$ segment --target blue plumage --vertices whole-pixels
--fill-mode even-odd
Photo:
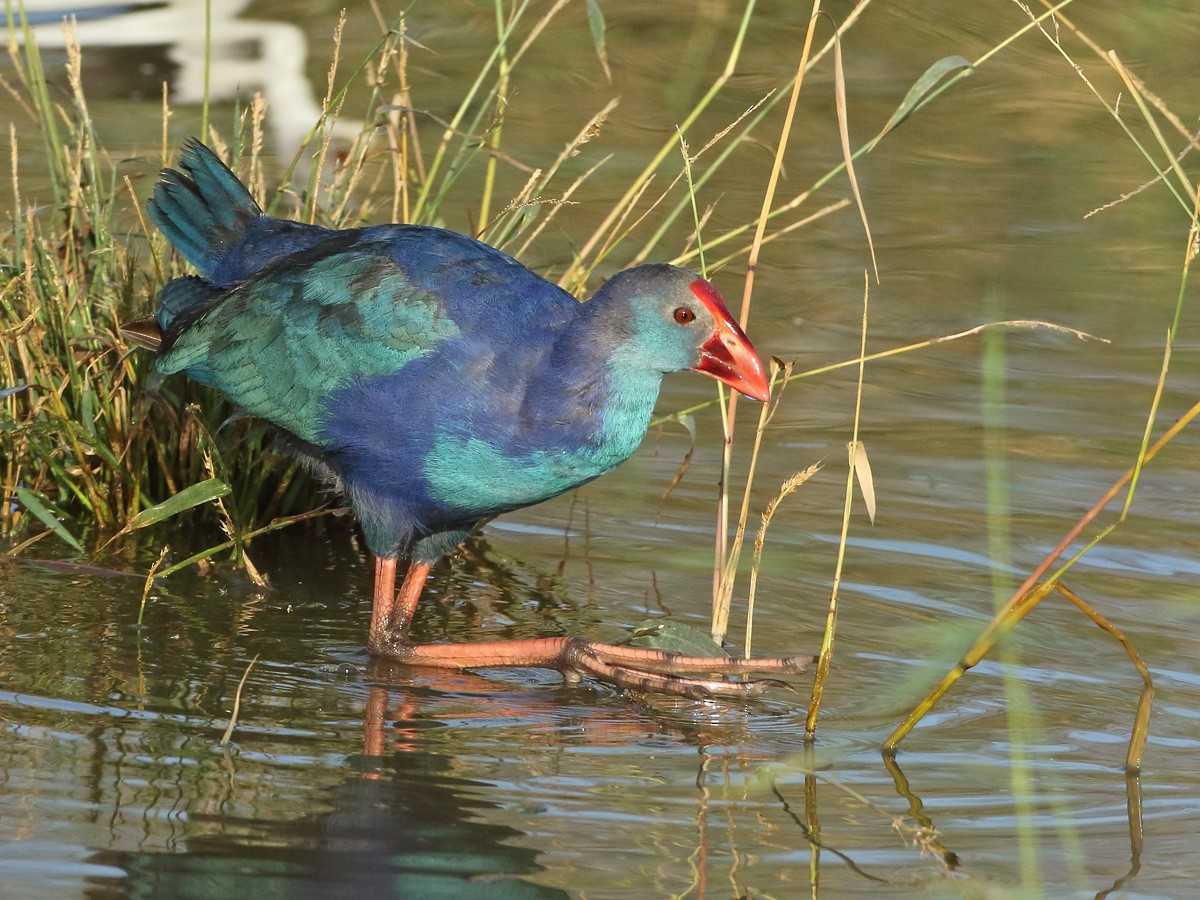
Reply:
[[[200,274],[170,281],[161,291],[156,317],[162,335],[156,367],[163,374],[181,372],[220,391],[244,409],[286,431],[335,478],[350,499],[383,574],[403,554],[414,560],[406,586],[482,519],[555,496],[608,472],[634,452],[643,437],[663,373],[691,368],[708,373],[761,400],[768,394],[762,364],[712,286],[688,271],[665,265],[642,266],[617,274],[585,305],[496,249],[467,236],[427,226],[385,225],[340,231],[266,217],[238,179],[201,143],[186,145],[178,169],[166,171],[148,207],[155,223]],[[409,614],[380,626],[406,632]],[[377,579],[376,620],[388,594]],[[420,587],[407,589],[414,604]]]

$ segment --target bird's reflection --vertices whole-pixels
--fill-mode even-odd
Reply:
[[[524,879],[539,872],[536,850],[513,843],[521,834],[508,826],[482,821],[481,812],[494,805],[481,798],[485,785],[453,775],[451,757],[410,751],[402,746],[385,753],[351,757],[344,780],[316,793],[313,805],[325,811],[295,820],[201,815],[190,817],[193,825],[212,829],[188,840],[180,853],[101,852],[90,859],[91,864],[116,867],[126,874],[117,884],[106,879],[94,879],[85,895],[91,898],[114,896],[209,897],[217,898],[266,896],[313,897],[529,898],[534,899],[567,897],[562,891]]]

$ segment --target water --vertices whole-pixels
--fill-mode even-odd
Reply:
[[[1118,645],[1059,598],[1038,607],[1005,644],[958,683],[901,747],[897,769],[880,758],[879,745],[987,624],[995,591],[1011,590],[1134,459],[1176,296],[1187,217],[1160,187],[1086,221],[1082,215],[1149,180],[1148,168],[1078,77],[1039,34],[1002,53],[858,162],[883,282],[871,288],[869,351],[899,346],[998,319],[1046,319],[1108,339],[1110,344],[1033,330],[996,331],[987,351],[1004,372],[1002,403],[986,406],[983,338],[969,338],[868,365],[862,419],[880,503],[874,526],[859,509],[850,525],[835,664],[813,753],[802,742],[808,679],[752,705],[633,700],[592,682],[566,688],[556,674],[525,670],[448,674],[402,670],[365,657],[370,565],[351,536],[295,528],[256,542],[250,552],[273,586],[262,592],[229,566],[178,575],[157,586],[137,627],[143,577],[161,547],[204,540],[178,531],[151,533],[100,565],[135,578],[8,559],[0,563],[0,773],[0,894],[7,896],[527,896],[805,896],[823,896],[1034,895],[1190,896],[1200,872],[1194,839],[1200,822],[1195,436],[1186,431],[1145,473],[1128,520],[1071,575],[1070,586],[1122,628],[1150,665],[1157,690],[1143,777],[1129,783],[1120,772],[1140,681]],[[576,494],[496,521],[455,565],[436,572],[415,627],[418,638],[460,640],[576,633],[611,639],[648,616],[706,622],[717,423],[711,411],[701,416],[693,470],[656,520],[658,500],[688,445],[683,429],[664,427],[627,466]],[[581,8],[567,10],[521,63],[504,137],[518,159],[541,166],[614,94],[622,103],[578,165],[619,154],[529,259],[557,268],[719,71],[741,7],[712,1],[686,20],[657,4],[604,4],[615,85],[604,84]],[[814,652],[820,642],[840,525],[855,376],[849,368],[793,384],[763,450],[756,510],[789,474],[823,458],[826,468],[783,505],[768,537],[756,617],[756,654]],[[856,354],[866,251],[852,207],[766,247],[750,332],[763,350],[811,368]],[[955,52],[973,59],[1023,23],[1013,3],[871,5],[845,44],[854,143],[875,132],[930,61]],[[158,78],[175,78],[174,143],[197,128],[193,54],[199,7],[168,5],[185,25],[176,44],[125,24],[85,49],[85,79],[101,139],[149,176],[158,151]],[[1111,48],[1184,119],[1193,123],[1200,17],[1192,5],[1078,1],[1068,11],[1102,48]],[[493,16],[487,5],[417,4],[408,16],[412,36],[434,51],[414,57],[422,105],[445,116],[492,44]],[[761,7],[731,92],[695,129],[694,146],[791,74],[806,15],[797,4]],[[236,36],[279,34],[292,56],[279,84],[312,77],[320,94],[332,22],[325,13],[266,1],[248,10]],[[839,159],[828,61],[809,76],[781,196],[796,194]],[[770,157],[764,149],[700,197],[715,204],[711,235],[756,213]],[[1187,309],[1160,416],[1171,422],[1198,394],[1193,314]],[[704,378],[668,378],[659,411],[679,409],[712,395]],[[1121,84],[1065,31],[1064,45],[1110,102]],[[344,58],[357,61],[376,40],[372,16],[352,13]],[[238,684],[254,656],[231,747],[220,746]],[[306,123],[299,100],[273,136],[278,154]],[[448,207],[448,224],[465,229],[476,202],[468,191]],[[987,474],[1003,485],[1010,516],[996,516]],[[527,176],[504,169],[502,197],[513,194]],[[848,195],[839,179],[806,210]],[[734,268],[715,279],[729,297],[740,293]],[[221,101],[211,115],[223,126],[233,106]],[[1128,94],[1121,114],[1138,122]]]

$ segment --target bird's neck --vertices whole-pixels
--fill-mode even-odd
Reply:
[[[618,355],[610,362],[607,383],[608,397],[601,409],[599,435],[600,443],[615,460],[614,465],[632,455],[643,439],[661,386],[662,373],[639,368],[623,367]]]
[[[553,350],[545,359],[543,376],[537,382],[549,386],[553,397],[545,396],[536,405],[543,424],[556,428],[565,428],[572,441],[596,457],[597,465],[607,471],[632,455],[643,439],[661,385],[662,373],[642,366],[626,349],[622,323],[588,308],[584,306],[584,314],[562,333]]]

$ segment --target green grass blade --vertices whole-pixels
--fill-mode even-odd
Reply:
[[[974,67],[970,61],[960,55],[950,55],[940,59],[928,67],[912,86],[901,103],[871,144],[875,143],[910,116],[919,107],[934,88],[947,76],[964,69],[963,75],[969,75],[974,71]]]
[[[609,64],[605,40],[606,26],[602,10],[596,0],[587,0],[587,11],[589,26],[598,60],[605,74],[607,80],[611,85],[612,75]]]
[[[213,477],[186,487],[165,501],[142,511],[131,517],[124,530],[130,531],[155,524],[189,509],[228,495],[231,491],[230,486],[220,479]]]
[[[52,530],[54,534],[68,544],[80,554],[85,554],[84,548],[66,528],[42,502],[31,491],[24,487],[18,486],[16,490],[16,496],[19,502],[32,514]]]

